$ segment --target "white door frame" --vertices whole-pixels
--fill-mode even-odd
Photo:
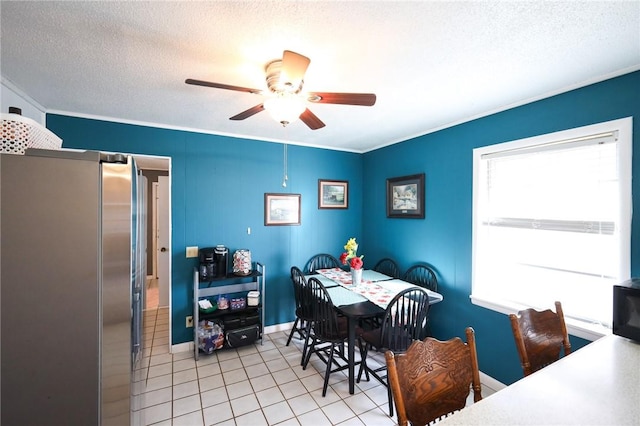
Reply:
[[[171,261],[172,257],[171,252],[172,243],[171,228],[171,164],[171,157],[136,154],[129,154],[134,157],[138,165],[138,170],[159,170],[168,172],[169,180],[167,207],[168,220],[169,226],[168,234],[167,253],[169,261],[168,264],[168,288],[169,294],[168,298],[169,302],[169,338],[168,347],[170,352],[172,345],[172,296],[171,292],[172,282],[172,268]],[[152,202],[154,206],[153,219],[155,223],[153,226],[154,238],[152,239],[155,243],[157,236],[157,220],[156,216],[158,211],[156,207],[157,203],[157,189],[158,185],[151,185],[154,193]],[[157,252],[155,249],[153,253],[154,274],[157,279],[158,274],[157,270],[158,266]]]

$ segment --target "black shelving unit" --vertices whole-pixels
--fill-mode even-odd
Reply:
[[[241,276],[229,273],[223,278],[216,279],[209,281],[200,282],[197,268],[194,268],[193,283],[193,291],[194,357],[197,361],[200,353],[199,347],[198,334],[199,322],[206,319],[209,320],[214,319],[223,320],[225,316],[234,315],[238,315],[257,312],[260,318],[260,335],[261,345],[263,341],[265,314],[264,302],[265,298],[266,267],[263,264],[256,262],[251,274],[245,276]],[[210,313],[201,313],[199,307],[198,301],[204,298],[209,298],[221,295],[229,295],[239,293],[245,293],[244,298],[247,292],[256,290],[260,292],[260,300],[258,306],[248,306],[248,300],[245,309],[234,309],[216,310]]]

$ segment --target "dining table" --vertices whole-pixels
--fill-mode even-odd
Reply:
[[[413,287],[417,285],[398,279],[394,278],[373,270],[363,270],[361,282],[353,284],[351,272],[338,268],[318,269],[315,274],[305,276],[306,280],[313,277],[319,280],[325,287],[338,313],[347,318],[348,333],[347,350],[349,393],[354,395],[355,385],[355,358],[356,326],[361,320],[382,315],[395,295],[407,288]],[[443,301],[443,296],[436,292],[426,289],[429,297],[429,305]]]

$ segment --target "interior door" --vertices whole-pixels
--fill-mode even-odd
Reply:
[[[169,176],[158,176],[157,208],[158,228],[157,237],[157,266],[159,293],[159,307],[166,307],[170,306],[170,293],[169,289],[170,281],[170,263],[171,259],[170,240],[170,217]]]
[[[157,201],[158,197],[158,183],[153,181],[152,186],[152,226],[153,234],[151,239],[152,243],[152,248],[151,248],[153,255],[151,256],[152,260],[152,277],[157,280],[158,277],[157,254],[157,249],[158,221],[158,217],[157,213],[158,209],[158,205]]]

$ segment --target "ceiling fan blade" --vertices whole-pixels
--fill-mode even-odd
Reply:
[[[257,89],[243,87],[224,84],[192,79],[186,79],[185,82],[187,84],[203,86],[222,89],[238,91],[251,93],[258,94],[262,93],[262,91]]]
[[[259,104],[230,118],[230,120],[243,120],[256,114],[264,110],[264,106],[263,104]]]
[[[348,105],[367,106],[373,106],[376,101],[376,94],[352,93],[341,93],[319,92],[313,92],[308,94],[308,99],[310,102]]]
[[[296,85],[303,80],[307,69],[310,63],[310,59],[307,57],[292,51],[285,50],[283,54],[282,65],[282,70],[281,83],[291,82]]]
[[[326,126],[313,112],[311,112],[308,108],[299,116],[300,120],[306,124],[311,130],[316,130]]]

